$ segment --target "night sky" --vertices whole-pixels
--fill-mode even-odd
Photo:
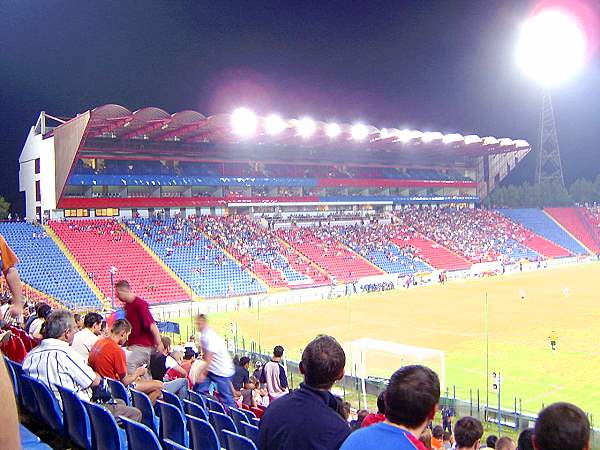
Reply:
[[[535,4],[524,0],[346,1],[174,1],[99,1],[3,0],[0,4],[0,148],[3,155],[0,170],[0,192],[21,211],[23,201],[18,189],[18,157],[26,136],[41,110],[64,117],[107,103],[119,103],[133,110],[147,106],[158,106],[170,112],[191,108],[207,114],[229,111],[242,104],[262,113],[274,111],[291,118],[306,114],[321,120],[362,121],[378,126],[520,138],[537,143],[541,89],[517,69],[514,56],[518,27]],[[596,51],[579,76],[555,89],[553,95],[566,180],[582,177],[594,178],[600,171],[600,61]],[[534,156],[530,155],[510,178],[512,182],[533,179]]]

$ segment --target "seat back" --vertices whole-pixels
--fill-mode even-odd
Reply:
[[[246,423],[242,423],[241,425],[241,429],[239,431],[246,437],[254,442],[256,446],[258,446],[259,438],[259,429],[257,426]]]
[[[205,396],[191,390],[188,393],[190,401],[194,402],[203,407],[205,411],[208,410],[207,402]]]
[[[164,446],[164,450],[191,450],[187,447],[185,447],[174,442],[166,438],[163,442]]]
[[[188,441],[187,428],[183,414],[177,407],[163,401],[157,401],[160,411],[160,434],[162,439],[169,439],[181,445],[187,445]]]
[[[187,416],[189,425],[190,435],[192,445],[190,446],[194,449],[211,450],[220,450],[221,446],[216,432],[212,425],[208,421],[190,416]]]
[[[12,382],[14,394],[18,402],[20,398],[20,388],[16,372],[14,367],[10,360],[5,356],[4,355],[4,359],[6,367]]]
[[[119,450],[127,448],[127,443],[120,432],[117,424],[113,416],[107,409],[100,405],[82,401],[82,402],[88,413],[90,419],[92,434],[92,448],[96,450]]]
[[[140,410],[142,414],[142,418],[141,423],[152,429],[156,436],[158,436],[158,419],[151,401],[149,397],[144,393],[134,389],[130,389],[132,400],[133,406]]]
[[[184,410],[183,407],[182,401],[175,395],[171,393],[164,390],[163,389],[162,394],[163,398],[162,399],[164,402],[172,405],[176,407],[183,413]]]
[[[65,436],[73,443],[86,450],[91,450],[91,427],[88,414],[81,400],[75,392],[62,386],[56,385],[61,397],[63,409],[63,417],[65,432]]]
[[[43,383],[36,379],[23,375],[23,379],[26,379],[33,392],[36,401],[38,406],[38,412],[42,419],[48,427],[58,434],[63,435],[64,433],[64,427],[62,413],[58,402],[52,391]]]
[[[241,432],[241,424],[242,422],[247,423],[249,423],[249,420],[246,415],[242,411],[235,408],[229,408],[230,414],[230,416],[233,420],[236,425],[237,429]]]
[[[122,417],[121,420],[126,432],[129,450],[162,450],[159,442],[154,432],[149,427],[126,418]]]
[[[238,431],[236,425],[230,417],[224,414],[213,411],[209,412],[210,421],[217,433],[219,440],[224,447],[227,448],[227,437],[223,434],[223,430],[232,431],[230,432],[237,433]]]
[[[226,414],[226,412],[224,406],[219,402],[213,399],[207,397],[206,399],[207,405],[209,410],[217,412],[224,414]]]
[[[112,394],[115,399],[120,399],[124,401],[127,406],[130,406],[130,401],[128,391],[126,387],[118,380],[110,379],[107,378],[108,385]]]
[[[227,430],[223,430],[223,433],[226,438],[228,443],[227,448],[229,450],[257,450],[256,445],[249,439],[236,433],[231,432]]]
[[[241,409],[240,411],[246,415],[247,421],[248,423],[252,423],[252,420],[256,418],[257,418],[254,412],[253,412],[249,409]]]
[[[208,413],[199,405],[193,402],[185,400],[183,402],[185,414],[205,420],[208,420]]]

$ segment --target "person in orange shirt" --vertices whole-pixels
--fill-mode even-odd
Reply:
[[[1,234],[0,236],[0,254],[2,265],[2,272],[4,275],[12,295],[13,303],[21,304],[21,282],[18,271],[15,266],[19,263],[19,259],[5,240]]]
[[[432,435],[431,445],[433,450],[444,450],[443,437],[443,428],[438,425],[433,428]]]
[[[125,353],[122,347],[126,342],[131,331],[131,325],[126,319],[119,319],[114,322],[111,328],[110,336],[98,340],[91,348],[88,361],[90,366],[98,375],[120,381],[126,386],[130,386],[148,395],[153,403],[161,396],[161,392],[163,385],[162,381],[152,380],[140,380],[147,372],[147,367],[138,367],[132,374],[128,375]]]

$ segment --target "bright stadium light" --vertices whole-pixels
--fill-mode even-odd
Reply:
[[[488,137],[483,138],[483,141],[484,145],[495,145],[499,143],[499,140],[496,138],[492,136],[488,136]]]
[[[342,131],[340,126],[336,123],[331,123],[326,126],[326,133],[328,137],[333,138],[337,137],[341,132]]]
[[[512,140],[509,138],[501,138],[499,141],[500,146],[510,146],[514,144],[513,140]]]
[[[444,135],[442,141],[446,144],[448,144],[463,141],[464,139],[462,135],[461,134],[453,133],[454,134],[450,134]]]
[[[465,144],[469,145],[470,144],[481,143],[482,141],[481,137],[480,137],[477,135],[468,135],[464,137]]]
[[[265,132],[270,135],[275,135],[280,133],[285,130],[286,124],[282,118],[276,114],[272,114],[265,119],[264,128],[265,126]]]
[[[249,136],[255,133],[257,129],[258,124],[258,120],[254,112],[253,112],[247,108],[242,107],[235,109],[231,116],[231,126],[234,133],[240,136]]]
[[[398,134],[399,140],[404,143],[408,143],[411,139],[415,138],[415,131],[412,131],[408,129],[402,129]]]
[[[312,119],[308,118],[303,118],[298,121],[296,126],[297,128],[298,134],[304,138],[310,137],[316,130],[316,124]]]
[[[422,141],[427,143],[436,140],[444,139],[442,133],[438,132],[424,132],[422,136]]]
[[[526,148],[530,146],[528,142],[526,140],[520,139],[519,140],[515,140],[514,142],[517,148]]]
[[[558,84],[568,79],[581,69],[585,61],[587,49],[587,37],[585,32],[576,17],[567,11],[559,8],[548,8],[542,10],[526,21],[522,27],[517,48],[517,61],[522,70],[528,75],[546,87]]]
[[[351,135],[354,140],[361,141],[367,138],[369,133],[368,128],[363,124],[356,124],[352,126],[351,131]]]

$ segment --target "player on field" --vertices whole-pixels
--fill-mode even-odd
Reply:
[[[557,333],[554,331],[552,331],[549,337],[551,347],[554,352],[556,350],[557,340],[558,340]]]

